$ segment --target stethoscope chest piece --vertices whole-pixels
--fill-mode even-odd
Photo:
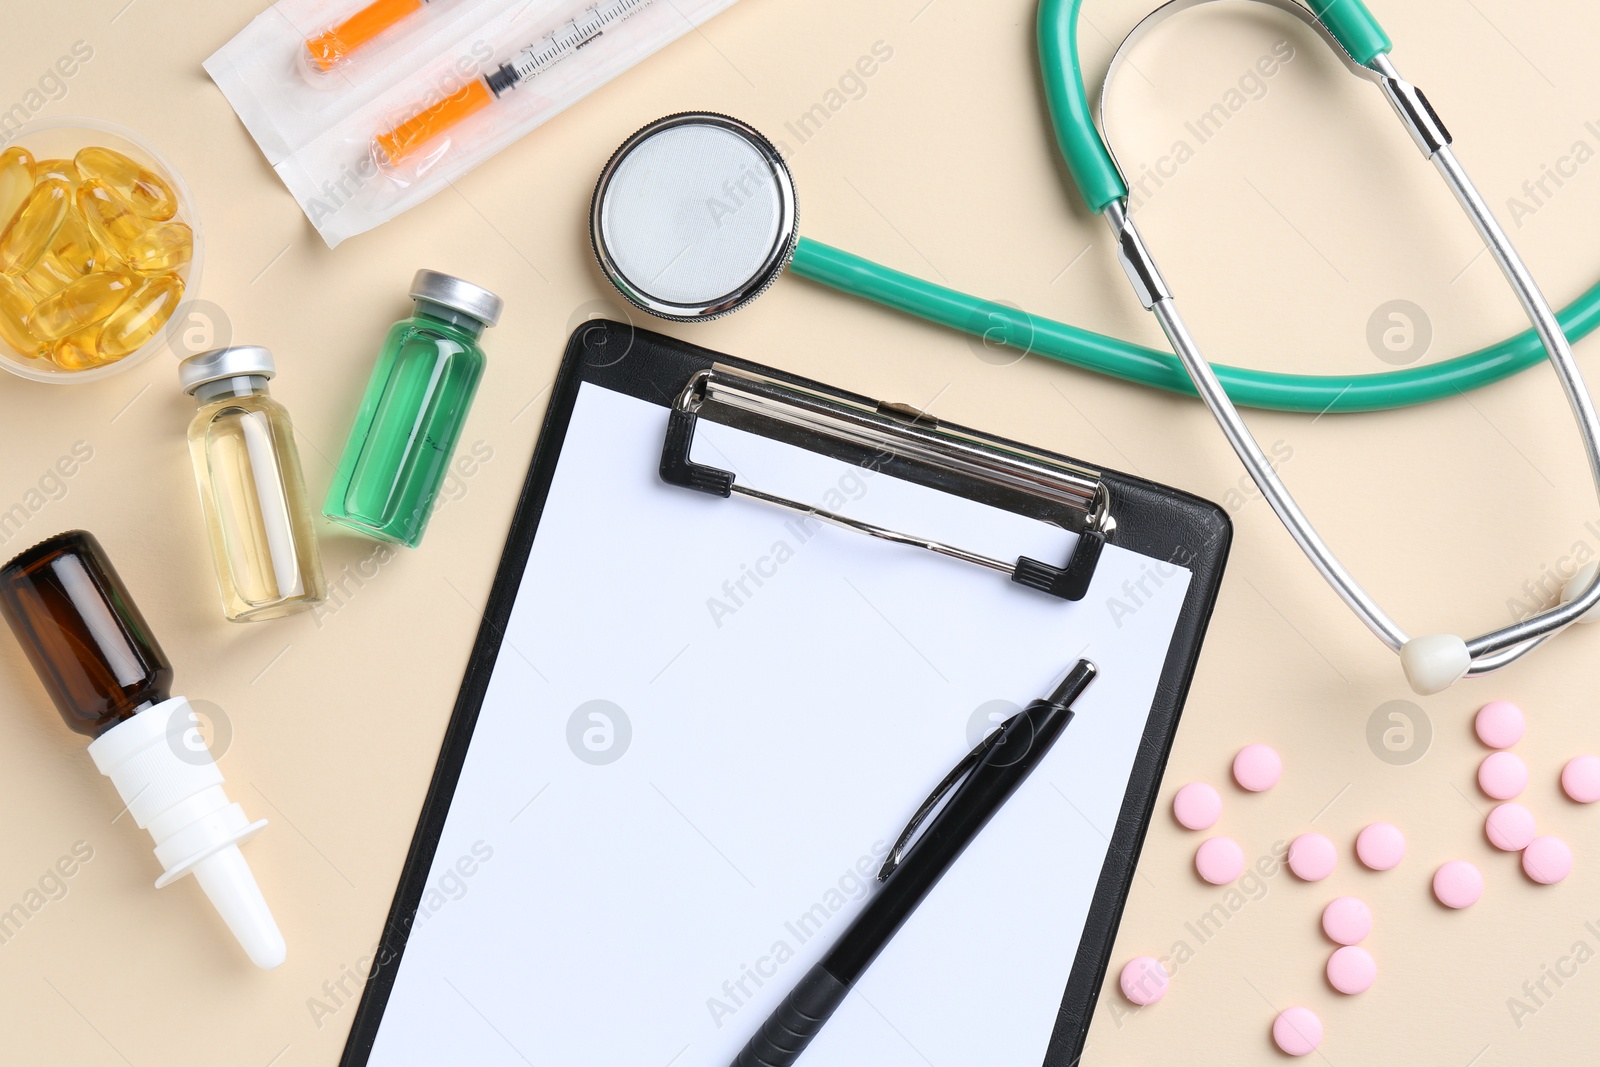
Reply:
[[[701,321],[729,314],[758,297],[776,280],[791,260],[798,237],[797,199],[793,177],[775,146],[753,128],[728,117],[710,113],[683,113],[655,121],[634,134],[618,149],[600,175],[591,207],[591,240],[601,268],[622,295],[644,311],[673,321]]]

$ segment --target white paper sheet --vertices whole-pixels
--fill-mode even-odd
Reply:
[[[884,852],[923,797],[969,748],[983,721],[1042,696],[1080,655],[1102,668],[1063,739],[921,906],[813,1044],[805,1062],[877,1066],[1038,1065],[1044,1055],[1190,577],[1185,569],[1108,546],[1087,599],[1071,605],[1017,586],[995,572],[833,527],[810,527],[770,506],[667,487],[656,476],[666,409],[585,383],[436,858],[370,1060],[373,1067],[433,1067],[439,1063],[723,1067],[858,909]],[[1003,558],[1066,559],[1071,533],[702,419],[694,458],[736,471],[743,482]]]

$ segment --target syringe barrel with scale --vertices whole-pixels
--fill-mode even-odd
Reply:
[[[556,21],[556,28],[514,53],[512,58],[447,98],[423,110],[373,139],[378,162],[387,167],[397,166],[510,91],[601,39],[605,33],[652,4],[655,0],[603,0],[573,11]]]

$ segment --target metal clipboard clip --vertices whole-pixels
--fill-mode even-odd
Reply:
[[[1097,473],[948,427],[910,408],[886,404],[871,405],[821,393],[719,364],[695,373],[671,406],[660,468],[661,478],[670,484],[721,497],[742,496],[890,542],[916,547],[1004,573],[1017,583],[1067,601],[1081,601],[1086,594],[1103,549],[1115,530],[1110,491]],[[733,473],[692,461],[691,454],[697,421],[710,408],[722,408],[729,423],[744,424],[752,417],[776,421],[805,434],[868,450],[924,469],[964,477],[992,487],[1036,498],[1050,507],[1051,521],[1080,535],[1069,559],[1059,567],[1022,556],[1012,563],[934,540],[892,530],[806,503],[736,483]]]

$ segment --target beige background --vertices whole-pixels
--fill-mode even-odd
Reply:
[[[19,901],[80,840],[95,856],[0,952],[0,1059],[7,1063],[333,1065],[354,1006],[316,1021],[308,1003],[365,963],[389,904],[563,344],[577,319],[621,310],[589,260],[583,225],[593,176],[618,141],[649,118],[690,107],[729,111],[792,143],[807,233],[913,272],[1122,336],[1159,341],[1114,262],[1102,226],[1075,203],[1046,132],[1032,43],[1033,0],[745,1],[413,212],[332,252],[322,246],[199,65],[254,14],[260,1],[87,0],[7,6],[0,103],[18,102],[79,39],[95,53],[40,117],[92,116],[137,128],[171,157],[194,188],[209,250],[203,296],[226,309],[234,340],[271,346],[283,371],[273,390],[296,417],[313,494],[320,498],[382,330],[408,309],[404,286],[418,265],[462,274],[507,296],[505,322],[487,336],[491,375],[464,437],[493,453],[437,518],[425,546],[353,579],[373,547],[330,531],[324,542],[329,577],[347,591],[337,611],[240,628],[218,617],[182,435],[191,409],[165,356],[105,384],[66,389],[0,380],[0,508],[21,500],[78,440],[94,456],[0,553],[79,525],[99,533],[178,666],[182,692],[224,707],[234,736],[224,763],[234,797],[275,824],[247,850],[290,942],[290,962],[272,974],[251,970],[191,883],[155,893],[148,837],[119,819],[114,793],[56,717],[12,640],[0,640],[0,908]],[[1166,1003],[1133,1015],[1115,993],[1101,999],[1086,1061],[1094,1065],[1270,1063],[1273,1008],[1304,1002],[1326,1019],[1325,1062],[1490,1065],[1572,1061],[1600,1035],[1600,966],[1562,962],[1578,943],[1600,951],[1600,815],[1562,800],[1555,776],[1567,756],[1600,747],[1593,697],[1596,634],[1571,634],[1500,677],[1418,702],[1433,731],[1431,750],[1409,767],[1380,761],[1366,742],[1367,720],[1384,701],[1408,698],[1396,663],[1323,586],[1280,528],[1199,406],[1030,358],[1008,366],[970,342],[790,279],[733,320],[669,333],[1172,484],[1228,504],[1238,526],[1234,555],[1162,795],[1195,778],[1223,788],[1223,824],[1252,858],[1312,827],[1346,846],[1339,871],[1315,887],[1279,873],[1203,945],[1188,927],[1224,897],[1190,873],[1196,843],[1162,808],[1150,832],[1113,961],[1190,947]],[[1296,57],[1140,211],[1142,224],[1201,342],[1217,361],[1320,372],[1383,371],[1365,338],[1369,317],[1390,299],[1414,300],[1433,322],[1432,360],[1521,330],[1520,314],[1467,225],[1372,88],[1349,78],[1302,28],[1279,15],[1228,5],[1152,39],[1124,78],[1113,124],[1130,169],[1154,161],[1282,39]],[[1293,451],[1283,473],[1357,575],[1409,630],[1481,630],[1508,620],[1522,584],[1600,547],[1600,516],[1552,375],[1542,368],[1485,392],[1409,413],[1355,417],[1251,416],[1260,438]],[[1378,0],[1402,69],[1429,92],[1496,210],[1581,140],[1600,148],[1599,70],[1592,58],[1600,17],[1590,4],[1468,0]],[[1528,805],[1576,850],[1577,872],[1561,887],[1537,888],[1484,843],[1470,712],[1495,696],[1520,700],[1530,712]],[[1514,234],[1553,299],[1568,301],[1595,279],[1600,165],[1587,165]],[[1321,904],[1346,891],[1372,902],[1379,986],[1343,1000],[1322,979]],[[880,40],[894,51],[866,91],[799,148],[783,132]],[[1357,870],[1346,847],[1362,824],[1382,817],[1401,824],[1412,846],[1400,869],[1381,877]],[[1288,768],[1277,790],[1248,798],[1225,784],[1232,751],[1252,740],[1276,744]],[[1428,874],[1452,856],[1478,862],[1489,882],[1482,904],[1458,915],[1431,903]],[[1146,7],[1145,0],[1094,0],[1085,37],[1093,71]],[[1572,976],[1534,1011],[1514,1020],[1507,1001],[1556,966]]]

